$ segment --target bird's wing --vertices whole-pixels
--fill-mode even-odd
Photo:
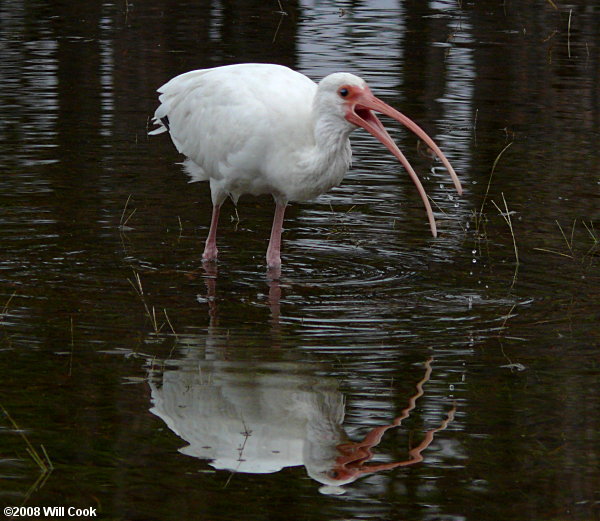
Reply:
[[[178,151],[191,159],[211,177],[218,178],[229,168],[245,167],[248,171],[265,163],[265,154],[292,141],[305,141],[311,137],[307,135],[308,121],[312,116],[312,105],[316,84],[306,77],[285,67],[267,64],[242,64],[188,72],[174,78],[158,89],[160,104],[154,115],[154,121],[160,127],[150,133],[158,134],[168,130]]]

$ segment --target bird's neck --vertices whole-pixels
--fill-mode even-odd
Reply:
[[[284,191],[288,200],[294,200],[299,201],[311,199],[326,192],[333,187],[341,183],[351,163],[351,149],[348,137],[352,129],[345,125],[341,125],[339,119],[322,117],[316,119],[313,128],[314,135],[311,145],[298,151],[295,175],[289,179]]]
[[[314,125],[314,134],[317,147],[324,150],[335,151],[339,151],[346,147],[350,133],[356,128],[345,120],[333,115],[319,115],[316,119]]]
[[[350,147],[349,136],[354,127],[350,126],[345,122],[334,116],[326,116],[322,115],[316,119],[314,126],[314,137],[315,143],[312,155],[312,159],[314,163],[314,169],[323,173],[333,170],[338,173],[343,177],[350,165],[351,159],[351,151]]]

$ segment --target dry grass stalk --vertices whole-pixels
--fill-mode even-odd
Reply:
[[[483,210],[487,201],[490,189],[493,176],[498,163],[500,159],[505,152],[514,142],[511,141],[502,149],[496,157],[493,163],[485,193],[482,202],[479,212],[474,214],[476,231],[479,235],[480,226],[483,218]]]
[[[27,453],[29,454],[32,459],[38,466],[40,470],[43,474],[49,474],[54,468],[54,467],[50,459],[44,446],[40,445],[43,454],[43,458],[40,454],[34,447],[25,433],[16,422],[4,407],[4,406],[0,404],[0,408],[15,430],[21,437],[25,443]]]
[[[514,231],[510,214],[506,201],[505,197],[503,192],[501,193],[502,197],[505,211],[503,212],[496,203],[492,199],[492,202],[506,222],[510,230],[513,242],[514,251],[515,255],[515,269],[512,286],[514,286],[517,278],[519,266],[519,257],[515,234]]]

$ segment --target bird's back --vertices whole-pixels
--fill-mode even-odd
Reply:
[[[154,121],[160,127],[150,133],[157,134],[168,130],[178,151],[193,161],[196,180],[211,179],[218,181],[236,175],[236,182],[244,183],[244,175],[250,179],[263,176],[271,163],[293,143],[295,149],[312,145],[312,103],[317,87],[309,78],[286,67],[269,64],[239,64],[188,72],[175,77],[158,89],[160,104],[155,113]],[[254,189],[241,186],[239,191],[260,192],[259,186]]]

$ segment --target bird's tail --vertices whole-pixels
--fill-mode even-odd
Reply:
[[[169,130],[169,120],[167,114],[161,117],[155,113],[155,117],[152,120],[153,124],[157,125],[159,127],[147,133],[150,135],[157,135],[165,132]]]

